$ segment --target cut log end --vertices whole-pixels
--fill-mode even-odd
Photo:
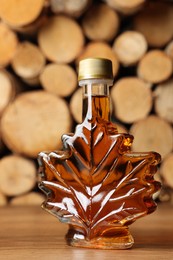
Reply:
[[[145,2],[145,0],[122,0],[124,1],[120,0],[105,0],[108,5],[118,11],[125,15],[129,15],[134,13],[138,11],[143,5]]]
[[[76,73],[72,67],[68,65],[59,64],[55,64],[51,63],[53,64],[48,64],[44,69],[40,76],[40,81],[44,89],[56,95],[63,97],[69,96],[75,89],[77,85],[77,77]]]
[[[18,46],[18,39],[16,34],[6,25],[1,22],[0,23],[0,67],[4,67],[8,65],[11,61],[14,56]]]
[[[126,123],[132,123],[137,121],[147,116],[151,109],[152,105],[152,97],[151,90],[148,85],[148,84],[139,79],[135,77],[126,77],[128,78],[123,78],[116,82],[111,91],[111,95],[114,107],[114,111],[115,117],[116,117],[120,120]]]
[[[32,22],[37,19],[37,18],[40,14],[44,6],[45,2],[45,0],[36,0],[38,1],[32,0],[11,0],[5,1],[7,0],[1,0],[0,3],[0,15],[3,20],[8,24],[13,27],[19,27],[24,26]]]
[[[47,58],[51,61],[59,63],[69,63],[73,61],[79,54],[82,50],[84,43],[84,38],[83,33],[80,27],[75,20],[72,19],[68,17],[62,15],[58,15],[60,16],[51,17],[47,22],[40,30],[38,34],[38,40],[40,47]]]
[[[148,5],[139,13],[138,13],[136,17],[134,17],[134,29],[142,33],[145,37],[146,38],[149,45],[155,47],[162,47],[166,44],[171,40],[173,36],[173,32],[172,28],[173,24],[173,7],[168,3],[161,2],[155,3],[156,2],[149,1]]]
[[[133,151],[155,151],[161,154],[162,158],[162,159],[172,151],[173,143],[173,130],[170,124],[158,117],[153,115],[150,115],[150,116],[132,125],[130,132],[135,138],[134,137],[134,142],[132,146]]]
[[[61,135],[65,133],[70,131],[71,127],[71,120],[69,110],[65,101],[45,91],[32,91],[34,92],[26,93],[22,94],[17,97],[14,102],[10,104],[3,114],[1,122],[1,126],[2,136],[4,143],[13,151],[31,157],[36,157],[40,151],[51,150],[55,150],[61,146]]]
[[[126,31],[116,38],[113,45],[113,49],[117,55],[118,58],[121,63],[125,66],[135,65],[142,57],[145,53],[147,50],[147,43],[143,35],[137,32],[133,31]]]
[[[11,101],[12,101],[16,94],[16,90],[15,82],[14,82],[12,77],[11,74],[4,69],[1,69],[0,72],[0,105],[0,114],[1,116],[4,110]]]
[[[105,4],[96,4],[98,5],[94,5],[91,9],[90,8],[84,17],[82,23],[82,25],[84,32],[89,39],[93,40],[97,40],[110,41],[114,38],[118,31],[119,27],[119,18],[116,12],[110,8],[110,7]]]
[[[34,78],[40,74],[44,67],[45,63],[45,58],[37,46],[31,43],[26,41],[27,42],[23,42],[18,49],[12,61],[12,66],[16,74],[22,78],[26,79],[30,79]]]
[[[89,6],[91,4],[92,0],[83,0],[78,1],[70,0],[66,1],[62,0],[50,0],[50,5],[52,12],[59,14],[59,13],[63,13],[69,15],[73,17],[77,17],[81,16],[84,12]]]
[[[29,191],[35,186],[36,182],[36,167],[34,163],[30,160],[16,155],[11,155],[9,156],[3,157],[0,162],[0,190],[4,195],[9,196],[14,196],[22,194]]]
[[[143,58],[141,60],[138,65],[137,72],[138,76],[143,79],[149,82],[154,83],[159,83],[163,81],[168,79],[171,75],[173,70],[173,66],[171,58],[161,50],[152,50],[145,54]]]
[[[154,106],[155,106],[155,110],[158,115],[171,123],[173,123],[173,79],[171,79],[159,85],[158,85],[155,90],[154,93],[155,97],[155,101]]]

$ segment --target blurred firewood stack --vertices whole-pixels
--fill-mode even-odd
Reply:
[[[40,151],[60,149],[61,145],[60,138],[63,133],[73,132],[76,124],[81,122],[81,90],[77,85],[77,70],[79,61],[84,58],[91,57],[104,57],[112,60],[115,83],[111,90],[112,104],[112,120],[117,124],[119,131],[130,132],[135,137],[132,149],[136,151],[146,151],[153,150],[159,152],[162,156],[162,162],[156,178],[162,181],[163,188],[156,198],[162,201],[173,201],[173,63],[173,5],[171,1],[119,0],[94,1],[88,0],[36,0],[0,0],[0,123],[0,205],[12,204],[17,205],[28,204],[40,204],[43,200],[43,195],[38,192],[37,185],[37,172],[38,168],[36,160],[37,155]]]

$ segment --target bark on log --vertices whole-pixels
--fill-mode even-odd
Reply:
[[[72,67],[68,65],[51,63],[53,64],[48,64],[44,69],[40,76],[40,81],[44,89],[56,95],[63,97],[69,96],[75,89],[77,85],[77,77],[76,73]]]
[[[145,0],[129,0],[131,1],[127,0],[105,0],[108,5],[109,5],[116,10],[126,15],[128,15],[132,14],[136,12],[142,7],[145,2]]]
[[[143,12],[138,13],[136,17],[134,17],[134,29],[142,33],[145,37],[149,45],[155,47],[162,47],[166,44],[172,39],[173,35],[173,8],[171,4],[158,2],[159,3],[149,1],[148,5],[141,11]]]
[[[31,80],[36,78],[39,76],[43,69],[45,64],[45,57],[37,46],[27,41],[26,41],[22,43],[21,43],[15,55],[12,60],[12,67],[15,72],[17,75],[25,80],[26,79]]]
[[[113,68],[113,72],[114,76],[116,76],[118,72],[119,68],[119,63],[116,55],[108,44],[100,41],[101,42],[97,41],[99,42],[95,41],[97,42],[91,42],[86,45],[83,51],[78,57],[76,61],[77,67],[78,65],[80,60],[87,58],[95,57],[106,58],[111,60],[112,62]]]
[[[10,204],[16,206],[28,206],[37,205],[41,205],[45,199],[45,198],[42,194],[34,192],[29,192],[29,193],[15,197],[11,199]]]
[[[115,40],[113,44],[113,49],[115,52],[120,62],[125,66],[135,65],[142,57],[145,53],[147,50],[147,44],[146,40],[142,34],[134,31],[126,31],[118,36]]]
[[[147,116],[150,111],[152,107],[152,93],[149,84],[141,80],[136,77],[126,77],[128,78],[123,78],[116,82],[113,87],[111,91],[112,102],[113,102],[114,107],[114,111],[115,117],[116,117],[120,120],[126,123],[132,123],[137,121]]]
[[[18,46],[18,40],[17,36],[8,26],[1,22],[0,23],[0,67],[4,67],[8,65],[11,61],[13,57],[14,56]]]
[[[22,194],[29,191],[35,186],[36,182],[36,174],[37,170],[35,164],[31,160],[15,155],[4,156],[0,161],[0,190],[4,195],[9,196],[14,196]]]
[[[52,12],[57,13],[63,13],[69,15],[73,17],[77,17],[81,16],[84,12],[90,5],[92,1],[93,0],[65,0],[67,1],[61,0],[50,0],[50,4]]]
[[[32,91],[34,92],[25,93],[18,96],[13,103],[10,104],[3,114],[1,121],[1,126],[2,136],[3,140],[7,147],[13,151],[18,153],[23,154],[29,157],[37,157],[38,153],[42,151],[49,150],[55,150],[61,147],[61,135],[70,131],[71,129],[71,120],[69,110],[65,101],[59,98],[52,94],[45,91]]]
[[[91,7],[87,12],[84,17],[82,21],[82,25],[85,35],[91,40],[109,41],[113,40],[113,39],[117,33],[119,28],[119,17],[117,13],[108,6],[106,4],[100,3],[101,4],[96,4]]]
[[[5,1],[7,0],[1,0],[0,3],[0,16],[2,20],[3,20],[9,25],[13,27],[19,27],[24,26],[31,23],[35,20],[37,19],[37,18],[40,14],[44,6],[45,2],[45,0],[36,0],[38,1],[32,0],[11,0]]]
[[[160,172],[161,170],[161,175],[164,181],[164,184],[169,187],[173,189],[173,153],[171,153],[167,155],[163,161],[161,165]]]
[[[139,121],[133,125],[132,126],[130,130],[131,134],[135,136],[134,141],[132,147],[133,150],[138,152],[141,151],[155,151],[161,154],[163,160],[172,150],[173,146],[173,130],[170,124],[157,116],[151,115],[150,116],[140,121]]]
[[[173,123],[173,79],[171,79],[167,81],[157,86],[157,87],[154,92],[155,98],[155,110],[158,115],[171,123]]]
[[[38,34],[38,41],[41,49],[47,58],[51,61],[59,63],[69,63],[73,61],[79,54],[82,50],[84,43],[84,38],[83,33],[80,27],[75,20],[72,19],[68,17],[61,15],[58,16],[50,17],[46,24],[41,28]]]
[[[159,50],[151,50],[143,56],[143,57],[139,63],[137,69],[137,73],[139,77],[149,82],[154,83],[159,83],[163,81],[168,79],[171,75],[173,71],[173,66],[171,58],[165,53],[163,51]]]

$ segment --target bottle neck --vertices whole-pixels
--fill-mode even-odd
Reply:
[[[103,82],[93,82],[91,79],[89,82],[85,82],[83,86],[83,110],[82,114],[83,116],[83,120],[88,119],[86,120],[91,120],[95,118],[99,118],[108,121],[110,120],[110,107],[109,88],[110,84]]]

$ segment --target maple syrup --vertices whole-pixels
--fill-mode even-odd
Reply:
[[[94,67],[88,80],[88,69],[90,72],[90,67],[86,67],[87,73],[80,79],[80,83],[83,87],[83,122],[77,126],[74,134],[66,135],[62,136],[63,147],[63,151],[43,152],[39,154],[39,160],[41,180],[39,186],[47,195],[47,199],[43,204],[43,208],[58,218],[61,222],[69,224],[69,230],[66,236],[66,240],[69,245],[81,247],[108,249],[123,249],[130,248],[134,242],[128,228],[135,220],[152,212],[156,209],[156,205],[152,198],[153,193],[160,189],[160,184],[154,180],[153,176],[157,169],[157,165],[160,161],[160,155],[154,152],[138,153],[131,152],[131,145],[134,137],[128,134],[118,133],[116,126],[110,121],[109,94],[109,87],[112,83],[112,73],[110,69],[110,61],[103,59],[88,59],[83,61],[82,67],[87,64],[87,66],[102,66],[101,71]],[[105,65],[107,69],[105,73],[104,69]],[[97,77],[93,73],[97,71]]]

